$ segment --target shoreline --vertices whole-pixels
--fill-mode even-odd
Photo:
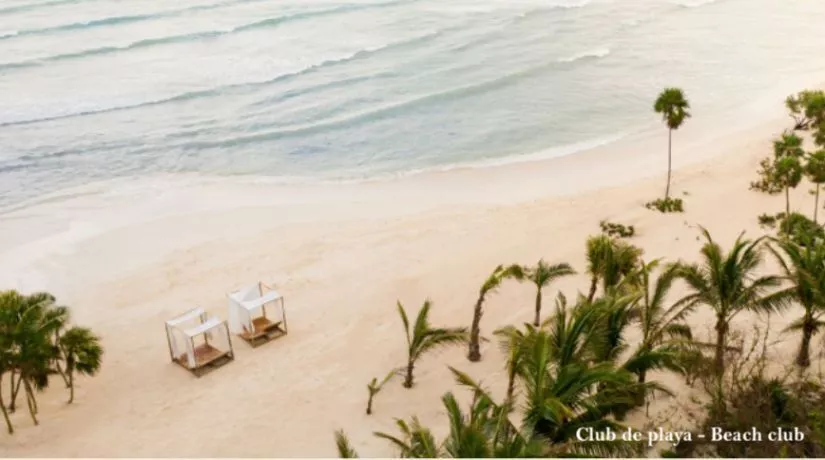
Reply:
[[[666,170],[666,128],[639,131],[614,142],[548,159],[519,161],[487,166],[457,165],[446,170],[424,170],[398,176],[342,183],[284,184],[277,179],[263,176],[220,177],[189,174],[102,181],[51,194],[30,205],[23,204],[16,209],[3,214],[4,225],[0,225],[0,260],[13,267],[37,264],[50,257],[70,253],[85,241],[133,227],[148,226],[176,216],[186,215],[220,227],[221,212],[248,221],[253,208],[262,212],[249,230],[235,231],[238,235],[296,222],[389,218],[471,206],[511,206],[550,198],[562,199],[645,181],[664,174]],[[759,117],[723,133],[712,126],[729,114],[723,113],[692,128],[689,124],[674,135],[674,186],[678,186],[680,171],[725,154],[741,141],[768,132],[773,136],[780,132],[786,116]],[[154,260],[196,244],[233,233],[224,228],[209,235],[200,230],[177,236],[177,244],[168,244],[154,255]],[[0,282],[23,289],[38,289],[4,277],[0,273]],[[37,283],[43,283],[45,275],[37,275]],[[774,113],[783,108],[776,101]]]
[[[610,151],[616,156],[640,155],[632,150],[647,150],[647,144],[666,138],[661,135],[667,131],[652,111],[650,122],[600,137],[529,152],[437,165],[415,167],[392,172],[370,173],[349,177],[245,175],[224,176],[204,173],[166,173],[141,176],[106,179],[48,193],[0,208],[0,214],[5,218],[14,218],[16,214],[56,202],[72,205],[75,198],[111,193],[120,194],[132,189],[138,192],[142,189],[187,189],[200,186],[207,188],[223,185],[231,192],[231,188],[251,184],[270,187],[278,191],[293,189],[306,193],[312,189],[349,188],[364,186],[399,184],[399,189],[405,186],[426,185],[429,179],[444,179],[445,175],[455,174],[455,179],[460,180],[473,172],[493,173],[500,176],[526,172],[533,167],[550,171],[560,160],[559,166],[568,166],[570,158],[586,155],[593,159],[597,156],[605,156]],[[780,116],[766,117],[765,113],[777,114],[781,110],[784,97],[801,87],[823,87],[822,70],[794,79],[794,83],[786,83],[767,89],[748,104],[697,115],[674,135],[674,152],[675,168],[698,161],[689,157],[679,165],[679,150],[687,150],[692,145],[706,143],[710,137],[722,138],[734,131],[752,130],[779,121]],[[559,194],[558,190],[542,190],[541,196]],[[588,189],[614,185],[600,182]],[[725,150],[715,147],[716,151],[701,157],[716,155]],[[582,189],[572,188],[567,194],[580,193]],[[646,151],[646,156],[656,159],[655,152]],[[742,112],[748,113],[749,117],[741,117]]]

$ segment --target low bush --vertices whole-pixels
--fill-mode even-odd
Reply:
[[[683,202],[681,198],[668,198],[666,199],[659,199],[646,203],[645,207],[651,210],[656,210],[663,213],[680,213],[684,212]]]
[[[607,235],[612,237],[625,238],[629,238],[635,236],[635,230],[634,226],[630,225],[628,226],[618,223],[611,222],[602,220],[600,223],[600,227],[603,233]]]
[[[787,237],[801,245],[805,245],[816,240],[821,240],[825,239],[825,230],[820,226],[804,215],[799,213],[792,213],[785,217],[783,213],[779,225],[779,232],[780,236]]]
[[[759,225],[764,228],[771,228],[771,229],[775,228],[778,219],[777,216],[763,213],[758,217]]]
[[[713,373],[704,374],[699,377],[707,397],[703,410],[693,412],[693,424],[697,433],[703,433],[704,437],[694,436],[691,441],[680,443],[669,450],[659,453],[664,457],[723,457],[732,458],[821,457],[825,456],[825,390],[821,383],[821,377],[815,380],[805,377],[790,377],[797,374],[792,371],[767,373],[768,351],[775,342],[768,342],[769,327],[765,327],[765,335],[760,334],[759,328],[755,328],[755,339],[739,341],[741,352],[731,353],[726,372],[721,378]],[[714,429],[730,433],[749,433],[755,430],[759,434],[759,438],[746,442],[739,440],[713,439],[712,433]],[[802,439],[791,440],[774,438],[780,429],[791,437],[797,429]]]

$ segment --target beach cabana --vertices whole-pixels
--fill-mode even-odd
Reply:
[[[210,368],[217,368],[233,360],[234,356],[229,330],[226,322],[217,318],[210,318],[202,308],[196,308],[173,319],[166,322],[166,331],[171,360],[199,377]]]
[[[236,334],[252,345],[256,346],[287,334],[287,325],[283,297],[279,292],[263,283],[259,282],[228,293],[228,309],[229,327],[232,333]]]

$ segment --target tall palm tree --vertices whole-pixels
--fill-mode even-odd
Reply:
[[[679,301],[681,305],[706,305],[712,309],[716,318],[716,337],[714,361],[714,369],[718,376],[724,372],[726,344],[730,323],[735,316],[744,311],[766,312],[773,311],[787,304],[788,296],[782,293],[770,292],[780,285],[781,277],[774,275],[758,276],[758,270],[763,261],[762,238],[752,241],[744,238],[744,234],[740,234],[729,251],[725,252],[712,238],[708,231],[702,226],[701,230],[706,242],[701,250],[702,262],[688,265],[680,262],[679,275],[688,285],[689,293]]]
[[[619,285],[623,279],[633,274],[643,253],[641,249],[628,243],[612,238],[606,235],[598,235],[589,237],[586,243],[587,271],[590,276],[591,282],[587,298],[588,302],[593,302],[600,280],[603,287],[604,292]]]
[[[818,212],[820,197],[820,192],[821,188],[825,182],[825,150],[820,150],[813,153],[809,156],[805,165],[805,173],[810,182],[814,184],[816,188],[815,195],[815,203],[813,215],[814,223],[818,223]]]
[[[551,265],[547,263],[542,259],[537,263],[535,267],[526,267],[523,269],[524,277],[535,285],[537,290],[536,294],[534,326],[538,327],[540,323],[542,304],[542,290],[548,286],[554,281],[559,278],[575,274],[575,270],[567,263],[560,263]]]
[[[473,362],[480,361],[481,357],[480,348],[480,324],[483,313],[483,304],[487,296],[499,288],[504,280],[513,278],[514,279],[522,280],[524,276],[522,267],[518,265],[511,265],[507,267],[499,264],[485,281],[480,288],[478,298],[474,308],[473,318],[471,323],[468,359]]]
[[[694,305],[686,302],[677,302],[667,306],[666,300],[675,280],[678,278],[680,267],[672,264],[664,268],[654,282],[651,276],[660,266],[660,260],[656,259],[649,263],[643,263],[638,276],[639,287],[642,295],[638,310],[640,327],[642,335],[641,341],[623,367],[637,375],[639,383],[645,383],[647,376],[647,372],[654,369],[667,369],[679,372],[683,371],[680,360],[684,350],[689,347],[692,336],[691,328],[683,320],[693,311]]]
[[[381,382],[378,382],[377,378],[373,378],[367,386],[368,392],[369,393],[368,402],[366,410],[367,415],[372,415],[373,398],[379,393],[386,383],[388,383],[394,376],[398,375],[401,369],[394,369],[388,373]]]
[[[90,329],[76,326],[65,331],[59,338],[58,345],[65,364],[65,372],[70,392],[68,403],[72,403],[74,399],[74,377],[75,373],[92,376],[98,372],[102,363],[103,349],[99,339]]]
[[[690,106],[682,90],[678,88],[666,88],[658,96],[654,104],[654,111],[661,115],[668,128],[668,173],[665,200],[669,199],[672,165],[672,135],[673,131],[681,127],[684,122],[691,116],[689,112]]]
[[[781,252],[769,246],[781,267],[785,278],[791,284],[780,293],[791,297],[803,307],[804,313],[802,317],[790,325],[788,329],[802,331],[802,338],[796,360],[797,365],[804,368],[810,366],[810,343],[813,336],[818,333],[825,323],[821,319],[825,309],[825,243],[818,241],[803,245],[798,244],[788,239],[774,240]]]
[[[432,304],[428,299],[423,305],[418,314],[414,324],[411,328],[406,312],[402,304],[398,301],[397,306],[405,329],[408,352],[408,357],[406,369],[406,374],[403,386],[410,389],[414,383],[414,368],[417,361],[426,353],[444,346],[467,343],[467,328],[432,328],[429,322],[429,314]]]

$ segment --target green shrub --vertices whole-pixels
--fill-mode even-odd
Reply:
[[[775,228],[778,218],[777,216],[763,213],[758,218],[759,223],[761,227],[766,228]]]
[[[656,210],[663,213],[673,213],[677,212],[680,213],[684,212],[683,202],[681,198],[668,198],[666,199],[659,199],[646,203],[645,207],[651,210]]]
[[[750,190],[756,191],[773,195],[780,193],[784,190],[783,186],[776,181],[776,174],[775,159],[771,157],[760,160],[760,168],[758,172],[759,179],[750,183]]]
[[[805,245],[816,240],[821,240],[825,239],[825,230],[820,226],[804,215],[799,213],[792,213],[785,217],[784,213],[780,219],[779,232],[780,235],[791,239],[801,245]]]
[[[600,227],[603,233],[607,235],[612,237],[625,238],[629,238],[635,236],[635,229],[633,225],[626,226],[622,224],[602,220],[600,223]]]
[[[726,384],[708,405],[699,431],[706,433],[706,439],[696,438],[689,442],[681,443],[671,450],[669,457],[685,457],[689,456],[735,458],[822,457],[825,453],[823,441],[825,429],[821,419],[821,409],[825,403],[825,391],[819,383],[810,381],[793,382],[778,378],[769,378],[761,372]],[[745,433],[754,428],[762,434],[761,439],[750,442],[720,441],[710,442],[710,432],[715,426],[727,432]],[[768,438],[769,432],[775,432],[780,428],[784,431],[793,433],[796,428],[803,433],[804,439],[800,441],[779,442]]]
[[[703,433],[704,437],[694,436],[691,441],[680,443],[667,452],[667,457],[713,457],[734,458],[825,457],[825,425],[822,418],[822,413],[825,406],[825,388],[821,384],[822,376],[814,379],[788,371],[768,374],[767,365],[770,360],[767,349],[775,342],[769,337],[770,327],[764,327],[764,335],[757,325],[750,338],[734,339],[731,343],[737,350],[730,353],[725,372],[722,376],[710,373],[698,377],[705,394],[706,405],[697,411],[691,411],[688,415],[694,433]],[[712,440],[711,433],[714,428],[727,432],[747,433],[754,429],[762,435],[760,440],[745,442],[730,440]],[[779,429],[793,433],[795,428],[803,432],[804,440],[784,442],[769,439],[768,434]]]

